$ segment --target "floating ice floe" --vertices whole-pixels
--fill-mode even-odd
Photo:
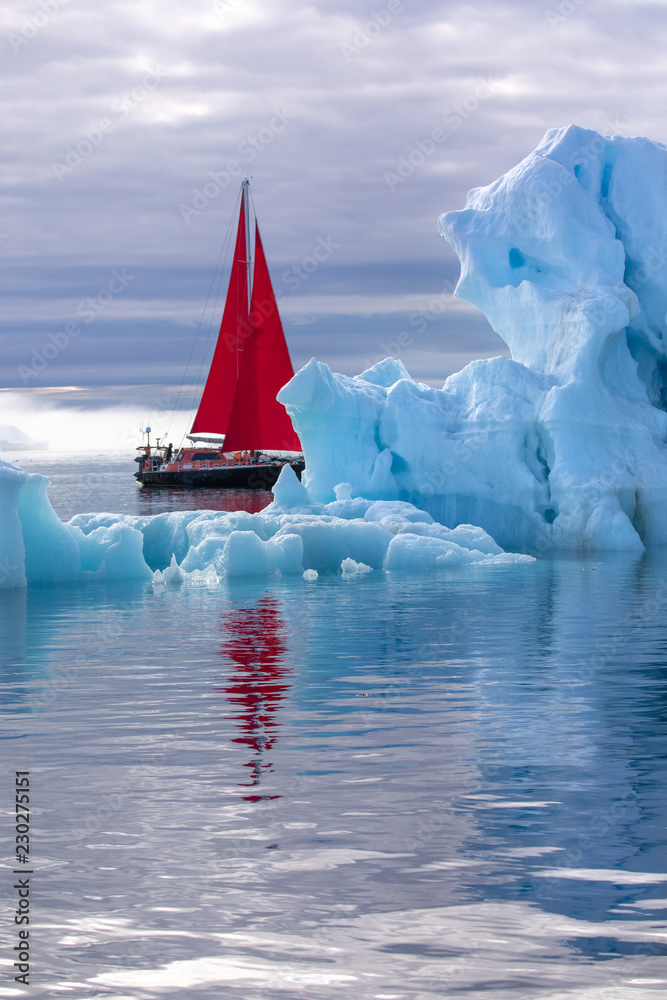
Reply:
[[[646,545],[667,544],[667,146],[643,138],[609,137],[574,126],[548,132],[536,151],[492,185],[470,191],[464,210],[441,216],[440,229],[460,256],[462,268],[456,294],[481,308],[510,349],[511,356],[473,362],[437,390],[414,382],[399,361],[389,359],[353,378],[335,374],[313,359],[280,392],[304,447],[307,465],[304,483],[310,495],[324,504],[333,500],[336,483],[348,481],[351,496],[407,500],[445,524],[479,524],[504,548],[535,552],[617,550],[641,553]],[[419,544],[401,541],[406,560]]]
[[[409,503],[350,498],[348,484],[341,484],[338,499],[329,504],[312,503],[290,467],[286,466],[274,488],[275,503],[259,513],[203,511],[181,511],[142,517],[109,513],[76,515],[69,523],[60,522],[47,497],[48,479],[38,474],[31,475],[0,461],[0,588],[90,580],[137,580],[162,586],[213,585],[225,578],[297,575],[314,582],[320,574],[342,573],[353,577],[377,570],[399,571],[449,569],[473,563],[489,564],[533,561],[529,556],[506,554],[484,531],[468,525],[449,530]]]

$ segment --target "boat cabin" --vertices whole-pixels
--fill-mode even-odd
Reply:
[[[256,450],[250,451],[227,453],[211,449],[193,448],[186,448],[180,450],[171,462],[167,463],[162,466],[163,471],[177,471],[181,469],[195,469],[220,468],[263,464],[270,461],[270,457]]]
[[[173,459],[167,461],[165,448],[157,446],[151,449],[144,446],[138,449],[142,453],[136,460],[140,465],[140,472],[177,472],[181,470],[188,470],[261,466],[276,461],[273,457],[257,450],[224,453],[215,449],[193,448],[182,448]]]

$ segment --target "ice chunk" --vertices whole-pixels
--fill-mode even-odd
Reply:
[[[458,561],[491,562],[501,558],[498,547],[485,533],[468,525],[454,530],[434,523],[428,514],[403,501],[375,501],[362,497],[334,501],[326,507],[314,502],[285,510],[275,504],[258,513],[203,511],[180,511],[148,517],[105,513],[81,515],[64,525],[52,510],[46,491],[47,480],[40,475],[27,476],[20,470],[0,462],[0,583],[5,587],[72,581],[135,580],[161,586],[214,586],[224,578],[254,577],[263,578],[284,574],[299,575],[311,582],[321,573],[361,574],[384,568],[439,568],[443,553],[456,552]],[[521,560],[519,556],[505,556],[509,560]]]
[[[352,498],[352,484],[345,482],[335,485],[334,490],[336,501],[341,501],[341,502],[349,500]]]
[[[266,549],[267,543],[262,541],[253,531],[233,531],[227,538],[219,560],[220,569],[224,575],[231,577],[250,576],[266,576],[275,571],[275,565]]]
[[[388,547],[383,566],[385,570],[401,572],[419,572],[438,569],[453,569],[473,563],[484,564],[533,562],[534,558],[528,555],[502,553],[492,555],[460,545],[448,539],[440,539],[406,532],[398,534],[392,539]]]
[[[392,358],[388,358],[377,363],[354,378],[361,381],[388,388],[395,384],[399,379],[405,379],[412,381],[411,377],[403,364],[400,360]]]
[[[433,568],[478,561],[482,558],[482,553],[464,548],[450,541],[407,533],[396,534],[390,542],[384,562],[384,568],[388,570],[422,572],[426,567]]]
[[[628,517],[622,510],[616,497],[605,497],[593,511],[584,530],[584,541],[587,548],[593,551],[603,549],[614,551],[634,551],[641,553],[644,548]]]
[[[371,496],[385,496],[390,497],[396,495],[396,483],[393,477],[392,472],[394,458],[392,453],[389,448],[384,448],[377,456],[373,464],[370,476],[365,487],[365,492]]]
[[[53,509],[47,497],[48,478],[38,474],[28,475],[19,494],[17,507],[22,526],[23,541],[25,548],[25,567],[27,578],[33,583],[55,583],[80,579],[82,571],[81,554],[74,531],[62,523]]]
[[[94,577],[99,580],[139,580],[150,581],[152,577],[152,572],[144,560],[143,555],[143,536],[141,532],[125,524],[121,523],[108,529],[107,545],[100,566],[94,573]]]
[[[310,498],[305,487],[299,480],[296,474],[290,465],[284,465],[276,482],[272,488],[274,499],[274,509],[286,510],[303,506],[310,507]]]
[[[364,515],[364,520],[391,524],[404,522],[413,523],[421,522],[431,524],[434,519],[426,512],[419,509],[410,503],[399,501],[376,501],[369,506]]]
[[[487,555],[501,555],[502,550],[492,537],[481,528],[468,524],[461,524],[452,530],[447,530],[444,537],[464,548],[473,549]],[[419,533],[432,533],[436,525],[428,526],[419,525]],[[412,525],[409,530],[413,531],[418,530],[416,526]]]
[[[334,573],[339,572],[342,561],[347,558],[366,563],[373,568],[381,568],[385,553],[391,537],[388,531],[379,525],[369,523],[357,518],[348,520],[322,515],[310,515],[292,519],[281,527],[276,536],[276,540],[286,533],[294,533],[300,536],[303,546],[303,567],[317,569],[319,573]]]
[[[355,575],[361,575],[372,572],[372,567],[360,562],[357,562],[348,557],[341,562],[341,570],[344,575],[352,576]]]
[[[285,404],[298,430],[304,453],[308,455],[303,482],[313,500],[327,502],[334,499],[334,485],[346,481],[353,483],[357,494],[364,495],[364,488],[371,477],[375,461],[380,451],[375,441],[374,431],[387,390],[364,380],[333,375],[325,365],[312,359],[279,393],[277,398]],[[335,423],[336,433],[330,433]]]
[[[170,565],[164,570],[156,570],[153,576],[153,581],[154,585],[180,586],[184,581],[185,577],[176,560],[175,555],[172,555]]]
[[[253,530],[231,532],[227,539],[220,557],[215,562],[221,576],[233,577],[256,576],[268,576],[277,573],[302,573],[303,545],[301,537],[288,529],[284,532],[264,542]]]
[[[23,471],[14,466],[0,460],[0,588],[11,588],[25,586],[26,582],[25,567],[25,550],[23,540],[22,528],[17,509],[19,493],[27,477]]]

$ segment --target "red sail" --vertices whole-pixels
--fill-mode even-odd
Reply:
[[[247,338],[244,345],[238,383],[224,443],[224,451],[259,450],[301,451],[301,445],[285,409],[276,399],[277,393],[292,378],[294,373],[285,339],[257,225],[256,226],[255,265]]]
[[[234,256],[225,306],[217,342],[210,369],[198,410],[191,430],[192,434],[210,433],[222,435],[226,433],[238,380],[241,364],[243,344],[248,328],[248,298],[246,228],[244,202],[242,197]]]

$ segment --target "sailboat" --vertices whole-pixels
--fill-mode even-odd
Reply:
[[[301,444],[285,409],[276,399],[276,395],[294,374],[268,270],[258,226],[255,219],[254,268],[250,257],[250,222],[249,183],[247,179],[242,182],[238,224],[229,284],[219,332],[207,379],[188,439],[190,444],[174,453],[171,443],[150,445],[150,427],[146,444],[137,449],[139,468],[134,475],[141,484],[230,487],[269,489],[276,481],[284,465],[290,464],[299,477],[304,468]]]

